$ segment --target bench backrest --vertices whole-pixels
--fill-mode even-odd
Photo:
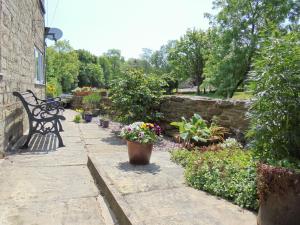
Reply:
[[[13,95],[19,98],[21,101],[29,117],[34,117],[33,112],[33,108],[35,108],[38,104],[37,100],[33,93],[30,91],[27,91],[23,92],[13,92]]]

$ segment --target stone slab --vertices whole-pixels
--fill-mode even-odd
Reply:
[[[86,166],[70,166],[48,167],[17,167],[13,165],[9,167],[6,167],[2,170],[0,170],[0,188],[1,190],[0,195],[1,203],[17,202],[44,200],[60,200],[73,198],[94,197],[98,195],[98,191],[91,176]]]
[[[69,225],[105,225],[104,220],[101,215],[101,210],[97,201],[95,197],[89,197],[87,198],[73,198],[63,201],[46,201],[30,202],[26,201],[15,203],[16,202],[11,202],[7,204],[0,203],[0,224],[3,225],[22,225],[20,224],[29,225],[56,225],[60,224]]]
[[[183,169],[170,161],[169,153],[165,152],[153,152],[150,165],[144,166],[133,166],[128,163],[128,157],[126,152],[104,153],[89,153],[89,167],[94,177],[108,199],[110,199],[116,215],[124,224],[149,225],[155,224],[156,225],[192,225],[196,224],[215,225],[221,224],[228,225],[256,225],[256,215],[229,202],[215,197],[198,190],[188,187],[184,184]]]

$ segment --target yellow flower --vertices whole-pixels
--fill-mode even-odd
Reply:
[[[140,127],[143,129],[147,128],[147,124],[143,123],[142,123]]]

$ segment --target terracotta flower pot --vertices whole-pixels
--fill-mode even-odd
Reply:
[[[128,151],[129,158],[129,162],[132,164],[139,165],[144,165],[149,164],[150,159],[153,147],[153,144],[143,144],[135,142],[127,141]]]

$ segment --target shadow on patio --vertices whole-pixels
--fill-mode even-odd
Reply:
[[[21,147],[25,141],[27,137],[27,135],[24,136],[20,138],[12,148],[7,153],[7,155],[18,154],[24,153],[39,154],[45,154],[51,151],[56,151],[58,147],[58,142],[57,138],[55,134],[50,133],[46,135],[36,134],[34,134],[29,144],[29,148],[27,149],[22,149]]]

